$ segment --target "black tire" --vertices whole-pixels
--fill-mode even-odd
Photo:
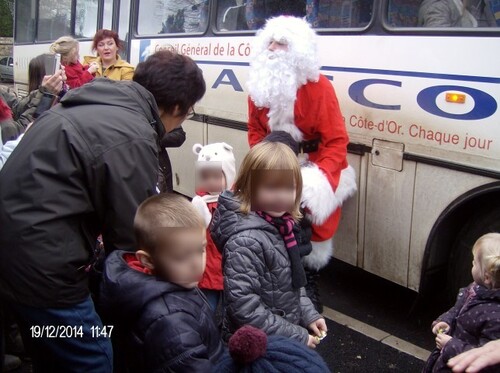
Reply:
[[[481,206],[471,213],[469,218],[460,230],[453,245],[449,259],[448,268],[448,272],[447,295],[450,302],[454,301],[459,288],[464,287],[472,282],[472,277],[471,273],[473,256],[472,251],[472,247],[478,238],[487,233],[496,232],[500,232],[500,202],[494,202],[490,205],[486,206]]]

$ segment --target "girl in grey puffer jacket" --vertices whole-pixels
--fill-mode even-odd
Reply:
[[[305,275],[301,262],[299,249],[293,233],[293,226],[300,216],[299,212],[302,182],[299,164],[295,155],[286,145],[278,143],[260,143],[251,149],[243,161],[240,171],[234,186],[235,193],[226,190],[219,198],[218,207],[213,216],[211,231],[214,242],[223,255],[224,295],[224,310],[223,335],[226,340],[239,328],[248,324],[263,330],[269,335],[280,335],[292,338],[314,348],[327,331],[325,321],[313,306],[304,289]]]

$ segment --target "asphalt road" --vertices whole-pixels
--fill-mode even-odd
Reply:
[[[424,300],[415,292],[335,259],[320,273],[320,287],[321,299],[326,306],[384,331],[427,350],[433,350],[435,343],[430,328],[431,322],[450,307],[446,304],[428,299]]]
[[[397,372],[414,373],[421,372],[424,362],[416,358],[370,338],[353,330],[326,319],[329,331],[327,336],[317,348],[317,351],[324,359],[333,373],[368,373]]]

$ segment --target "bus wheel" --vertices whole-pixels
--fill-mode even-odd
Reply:
[[[450,301],[454,301],[459,288],[464,287],[472,282],[472,277],[471,273],[473,256],[472,252],[472,248],[476,240],[483,235],[487,233],[500,232],[500,204],[497,202],[489,206],[482,206],[472,213],[467,221],[459,231],[453,245],[449,259],[448,268],[448,279],[447,294]]]

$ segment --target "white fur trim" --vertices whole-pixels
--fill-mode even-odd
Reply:
[[[309,161],[309,154],[307,153],[299,153],[298,156],[298,160],[301,167],[306,165]]]
[[[328,240],[319,242],[311,242],[312,246],[312,250],[311,253],[303,258],[303,263],[306,268],[318,271],[327,265],[333,255],[333,239]]]
[[[331,186],[326,176],[315,164],[310,163],[305,167],[301,168],[303,184],[302,195],[302,206],[307,208],[310,212],[308,216],[314,224],[319,225],[325,222],[328,217],[338,208],[339,203]]]
[[[259,30],[253,40],[252,47],[252,57],[254,58],[258,55],[267,50],[271,41],[275,41],[287,44],[292,55],[300,62],[301,69],[298,73],[301,75],[300,84],[304,84],[308,81],[317,81],[320,73],[320,64],[318,56],[317,36],[313,28],[302,18],[286,16],[279,16],[267,20],[263,29]]]
[[[199,196],[196,196],[192,199],[192,203],[194,207],[198,210],[200,214],[203,218],[206,226],[206,228],[208,228],[212,219],[212,217],[209,210],[207,205],[203,199],[203,198]]]
[[[315,163],[310,163],[306,166],[301,168],[303,182],[302,199],[302,205],[310,211],[307,215],[315,225],[320,225],[324,223],[330,215],[336,211],[348,197],[352,196],[357,191],[355,172],[353,168],[349,166],[341,172],[339,185],[335,193],[330,183],[325,174],[324,174]]]
[[[354,169],[352,166],[348,166],[348,167],[342,170],[338,186],[335,192],[337,198],[341,204],[346,200],[355,194],[357,191],[356,174]]]

